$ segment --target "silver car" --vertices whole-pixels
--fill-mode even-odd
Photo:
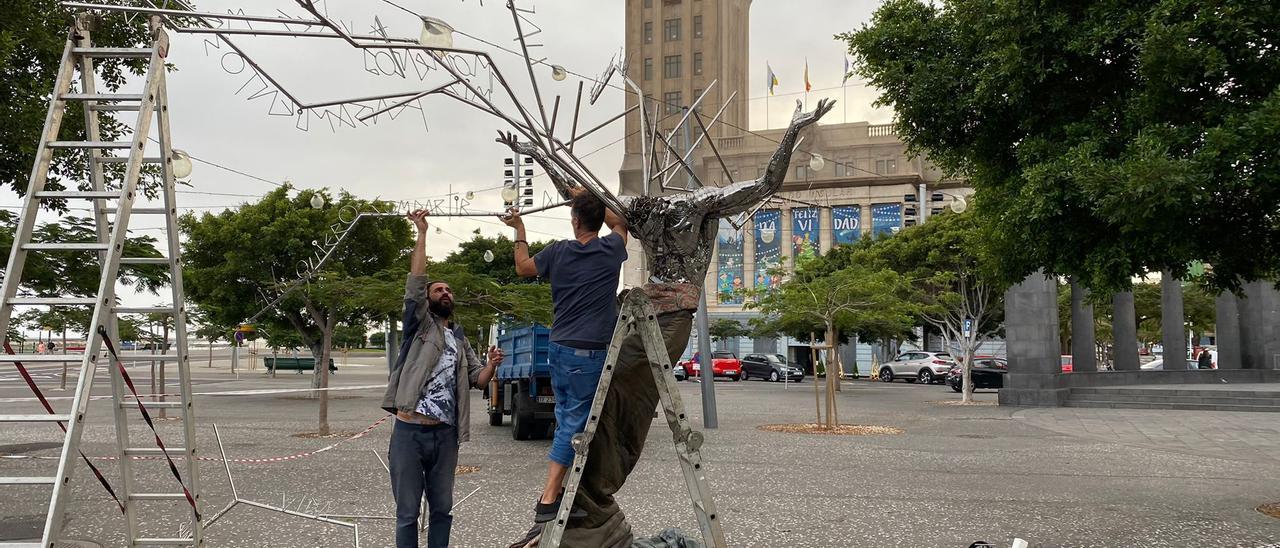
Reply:
[[[926,384],[940,383],[944,382],[948,372],[956,362],[948,353],[942,352],[909,351],[901,354],[893,361],[882,364],[879,371],[879,379],[883,382],[891,382],[897,379],[902,379],[909,383],[919,381]]]

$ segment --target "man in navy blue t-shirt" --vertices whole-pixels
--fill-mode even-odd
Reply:
[[[575,239],[555,242],[530,259],[523,221],[516,212],[503,218],[503,222],[516,229],[514,255],[517,274],[523,277],[539,277],[550,280],[554,313],[549,349],[557,426],[549,455],[548,476],[542,495],[535,507],[535,522],[542,523],[553,521],[558,511],[563,495],[562,483],[575,455],[571,443],[572,437],[584,429],[617,319],[617,292],[621,267],[626,258],[627,228],[624,220],[604,206],[603,202],[578,186],[572,193],[571,218]],[[598,236],[603,223],[612,231],[603,238]],[[572,517],[586,515],[576,510]]]

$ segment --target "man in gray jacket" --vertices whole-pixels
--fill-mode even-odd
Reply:
[[[504,357],[502,350],[490,347],[487,364],[482,362],[468,343],[463,330],[451,321],[454,304],[452,290],[446,282],[427,280],[425,246],[427,230],[426,211],[418,210],[408,215],[418,231],[406,288],[404,318],[404,338],[397,361],[391,371],[382,408],[396,415],[388,456],[393,495],[396,503],[396,547],[417,548],[420,502],[425,492],[429,513],[427,535],[429,548],[446,548],[449,544],[454,481],[460,443],[469,440],[469,388],[485,388]]]

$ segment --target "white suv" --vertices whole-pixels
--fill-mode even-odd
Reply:
[[[949,370],[956,362],[948,353],[940,352],[908,351],[901,354],[893,361],[882,364],[879,371],[879,379],[883,382],[891,382],[896,379],[902,379],[909,383],[913,383],[918,380],[923,383],[930,384],[944,382]]]

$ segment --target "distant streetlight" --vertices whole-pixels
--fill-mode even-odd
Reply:
[[[318,191],[312,195],[310,200],[310,204],[312,208],[317,209],[321,209],[325,206],[325,201],[322,195]]]
[[[552,79],[556,81],[564,81],[567,77],[567,72],[565,68],[559,65],[552,65]]]

